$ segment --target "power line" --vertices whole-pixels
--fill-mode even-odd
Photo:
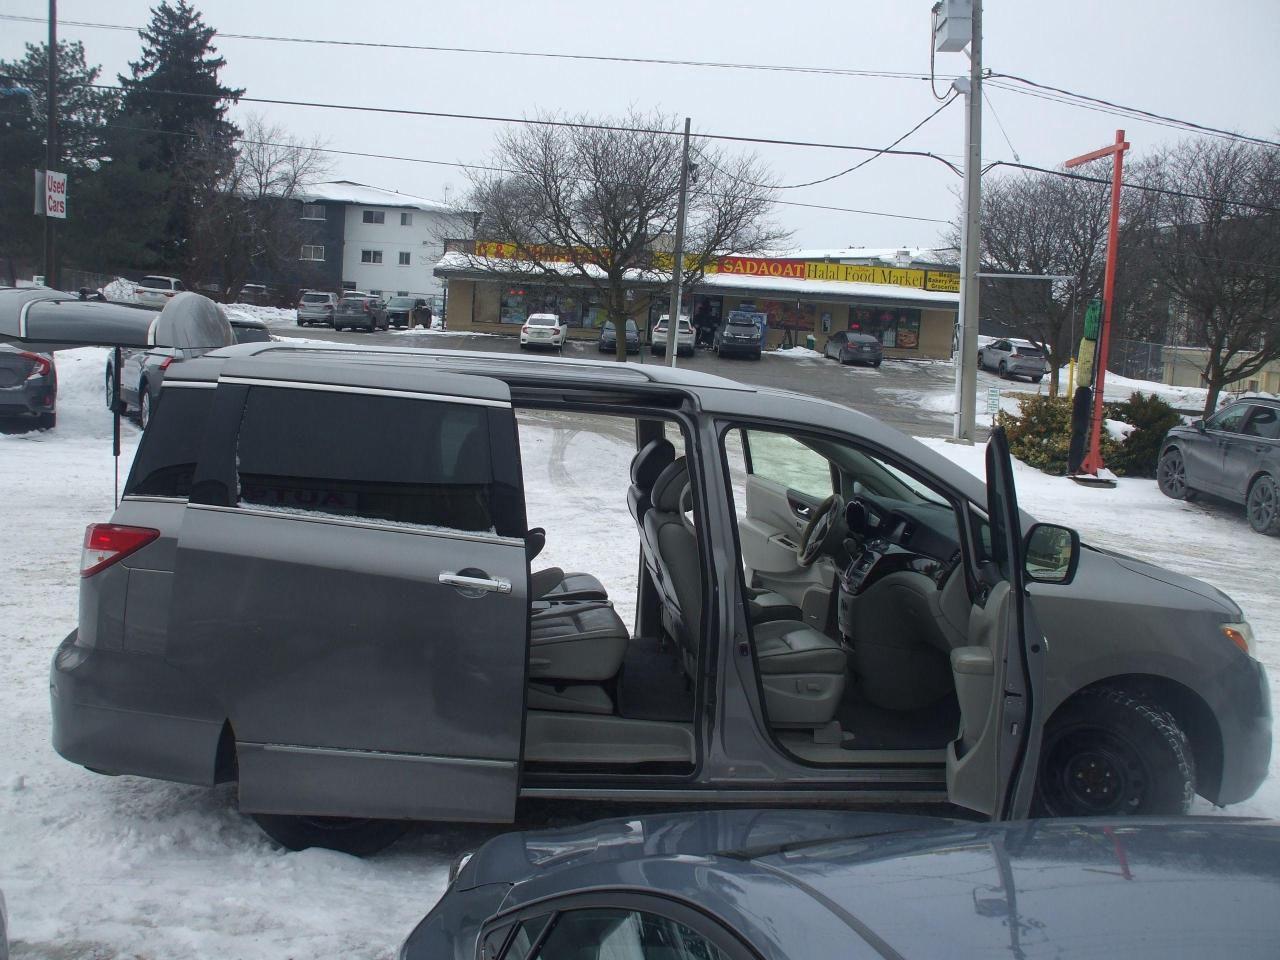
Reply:
[[[254,103],[406,116],[413,116],[549,127],[680,137],[682,132],[670,129],[633,127],[579,121],[460,113],[271,98],[239,96],[235,102]],[[713,133],[698,133],[698,139],[766,145],[837,150],[932,159],[956,173],[956,167],[943,157],[928,151],[902,150],[856,145]],[[147,89],[147,94],[214,100],[225,99],[220,95],[195,92]],[[73,86],[120,92],[126,89],[118,85],[82,83]],[[27,79],[14,75],[0,75],[0,79],[21,80]]]
[[[230,139],[238,143],[287,149],[302,149],[343,156],[396,161],[513,174],[518,171],[494,166],[456,161],[445,161],[416,157],[409,157],[260,140],[239,137]],[[874,210],[780,200],[772,200],[775,204],[804,208],[921,222],[948,224],[948,220]],[[182,131],[163,131],[108,122],[107,127],[129,132],[195,138],[196,135]]]
[[[1160,125],[1176,127],[1211,136],[1244,141],[1267,146],[1280,146],[1280,142],[1274,141],[1177,118],[1044,84],[1016,75],[997,72],[990,72],[989,76],[1013,81],[1043,92],[1039,93],[1005,84],[996,84],[998,88],[1021,94],[1073,105],[1106,113],[1143,119]]]
[[[982,95],[984,100],[990,108],[993,116],[1015,160],[1021,163],[1021,158],[1014,147],[994,105],[987,93],[985,85],[982,91]]]
[[[363,41],[232,33],[216,31],[217,38],[253,41],[423,52],[450,53],[632,64],[691,67],[889,79],[928,80],[929,74],[905,71],[869,70],[792,65],[607,55],[580,54],[556,52]],[[127,25],[84,21],[60,20],[58,25],[129,32],[138,32],[141,28]],[[0,20],[45,24],[45,17],[0,14]]]
[[[1210,196],[1137,183],[1124,182],[1121,186],[1125,189],[1152,193],[1246,208],[1269,213],[1280,213],[1280,207],[1265,206],[1245,201]],[[1051,175],[1062,178],[1110,185],[1110,178],[1096,177],[1072,173],[1028,164],[1005,161],[993,161],[985,166],[981,172],[985,173],[995,167],[1008,167]]]

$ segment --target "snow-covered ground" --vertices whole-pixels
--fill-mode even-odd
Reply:
[[[424,827],[376,858],[365,861],[327,852],[284,853],[236,811],[234,788],[201,789],[128,777],[104,778],[58,759],[49,744],[48,671],[53,648],[75,626],[80,544],[85,524],[109,517],[112,506],[111,422],[102,402],[103,349],[60,352],[59,425],[51,432],[0,436],[0,526],[9,545],[10,573],[0,590],[0,713],[0,876],[17,957],[167,957],[220,956],[246,958],[387,957],[443,890],[448,860],[489,832],[480,828]],[[1150,559],[1213,583],[1236,598],[1252,622],[1280,704],[1280,670],[1280,540],[1253,535],[1238,511],[1209,504],[1170,502],[1147,480],[1123,480],[1111,491],[1081,487],[1018,465],[1019,495],[1031,513],[1077,526],[1088,541]],[[548,528],[547,548],[534,565],[588,570],[600,576],[630,622],[638,545],[623,493],[633,440],[628,432],[577,416],[533,413],[522,420],[522,449],[530,523]],[[1280,754],[1277,750],[1271,777],[1255,798],[1227,812],[1280,817]],[[925,441],[968,469],[981,472],[982,448]],[[121,470],[126,473],[137,443],[137,429],[126,425]]]

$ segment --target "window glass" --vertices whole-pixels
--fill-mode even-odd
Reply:
[[[1248,404],[1236,404],[1219,412],[1207,421],[1205,428],[1227,432],[1239,432],[1245,416],[1249,409]]]
[[[1275,408],[1259,406],[1253,408],[1253,412],[1248,421],[1243,432],[1248,435],[1269,439],[1280,439],[1280,415]]]
[[[215,392],[211,389],[168,387],[162,389],[152,412],[152,418],[145,431],[125,487],[125,495],[178,497],[185,498],[189,496],[205,426]]]
[[[398,255],[398,264],[407,266],[411,264],[411,253],[401,251]]]
[[[826,498],[833,493],[831,470],[829,460],[792,437],[784,434],[752,430],[747,432],[752,475],[775,482],[813,497]]]
[[[877,338],[885,348],[917,349],[919,345],[920,321],[921,315],[919,310],[910,308],[864,307],[851,307],[850,328],[856,332],[869,334]]]
[[[379,264],[383,262],[383,252],[380,250],[366,250],[361,250],[361,259],[362,263],[368,263]]]
[[[412,212],[404,212],[402,211],[400,215],[400,224],[403,226],[410,226],[413,222],[413,216]]]
[[[236,343],[270,342],[272,338],[268,330],[262,327],[233,325],[232,330]]]
[[[321,204],[304,204],[302,210],[302,219],[306,219],[323,220],[327,219],[327,215],[325,206]]]
[[[238,441],[239,501],[245,505],[474,531],[495,530],[494,483],[487,408],[468,404],[274,387],[253,387],[248,392]]]
[[[585,909],[565,912],[558,917],[536,953],[537,960],[728,960],[728,955],[707,939],[683,924],[658,915],[619,909]]]
[[[310,261],[324,261],[325,257],[323,245],[309,245],[303,244],[301,250],[301,254],[300,259]]]
[[[384,211],[365,210],[363,213],[363,222],[367,224],[383,224],[385,221],[385,215]]]

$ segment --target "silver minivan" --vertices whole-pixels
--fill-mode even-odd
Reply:
[[[283,844],[369,851],[392,840],[408,820],[511,821],[521,798],[720,804],[950,802],[993,816],[1185,812],[1195,792],[1223,805],[1250,797],[1267,773],[1272,738],[1267,682],[1241,609],[1213,587],[1152,565],[1082,546],[1073,532],[1020,514],[1003,432],[988,444],[986,484],[896,430],[841,405],[679,370],[507,355],[276,343],[229,346],[171,365],[115,513],[85,533],[79,625],[57,648],[51,674],[54,749],[91,770],[203,784],[236,781],[240,807]],[[612,596],[596,576],[536,563],[550,532],[528,526],[517,413],[525,409],[611,418],[637,442],[629,475],[612,493],[627,505],[640,542],[636,596]],[[0,291],[0,338],[51,346],[143,340],[127,308]],[[227,330],[178,331],[211,347]],[[614,605],[624,598],[637,614],[626,624]]]

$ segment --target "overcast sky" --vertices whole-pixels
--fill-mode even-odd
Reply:
[[[251,96],[517,117],[553,110],[610,116],[633,106],[692,116],[695,131],[884,147],[936,108],[927,81],[635,64],[611,64],[473,54],[372,50],[221,38],[216,43],[228,62],[221,79]],[[826,3],[676,0],[626,4],[556,0],[449,3],[352,0],[204,0],[196,3],[210,26],[230,33],[877,70],[928,72],[930,0]],[[988,68],[1188,120],[1270,137],[1280,128],[1275,96],[1280,87],[1280,4],[1273,0],[1219,0],[1215,3],[1085,0],[1068,3],[986,0],[983,59]],[[302,140],[320,137],[328,147],[454,162],[483,162],[489,154],[495,123],[247,104],[233,109],[232,120],[256,111]],[[1046,166],[1104,145],[1124,126],[1137,154],[1185,135],[1163,127],[991,89],[990,100],[1023,162]],[[855,173],[819,186],[782,192],[787,200],[949,220],[955,215],[959,178],[929,159],[882,157]],[[930,245],[946,230],[934,223],[782,206],[777,216],[803,247]],[[334,156],[331,175],[432,198],[462,199],[468,182],[457,167]],[[761,145],[757,150],[783,184],[812,180],[849,166],[863,155],[833,150]],[[102,65],[109,83],[140,50],[136,34],[63,24],[59,37],[84,41],[88,62]],[[140,26],[148,20],[149,0],[59,0],[59,18]],[[962,101],[957,101],[901,146],[941,153],[960,163],[964,132]],[[44,25],[0,21],[0,58],[11,59],[47,35]],[[984,112],[984,159],[1013,159],[989,105]],[[0,0],[0,12],[44,16],[45,0]],[[939,74],[967,71],[964,54],[939,54]]]

